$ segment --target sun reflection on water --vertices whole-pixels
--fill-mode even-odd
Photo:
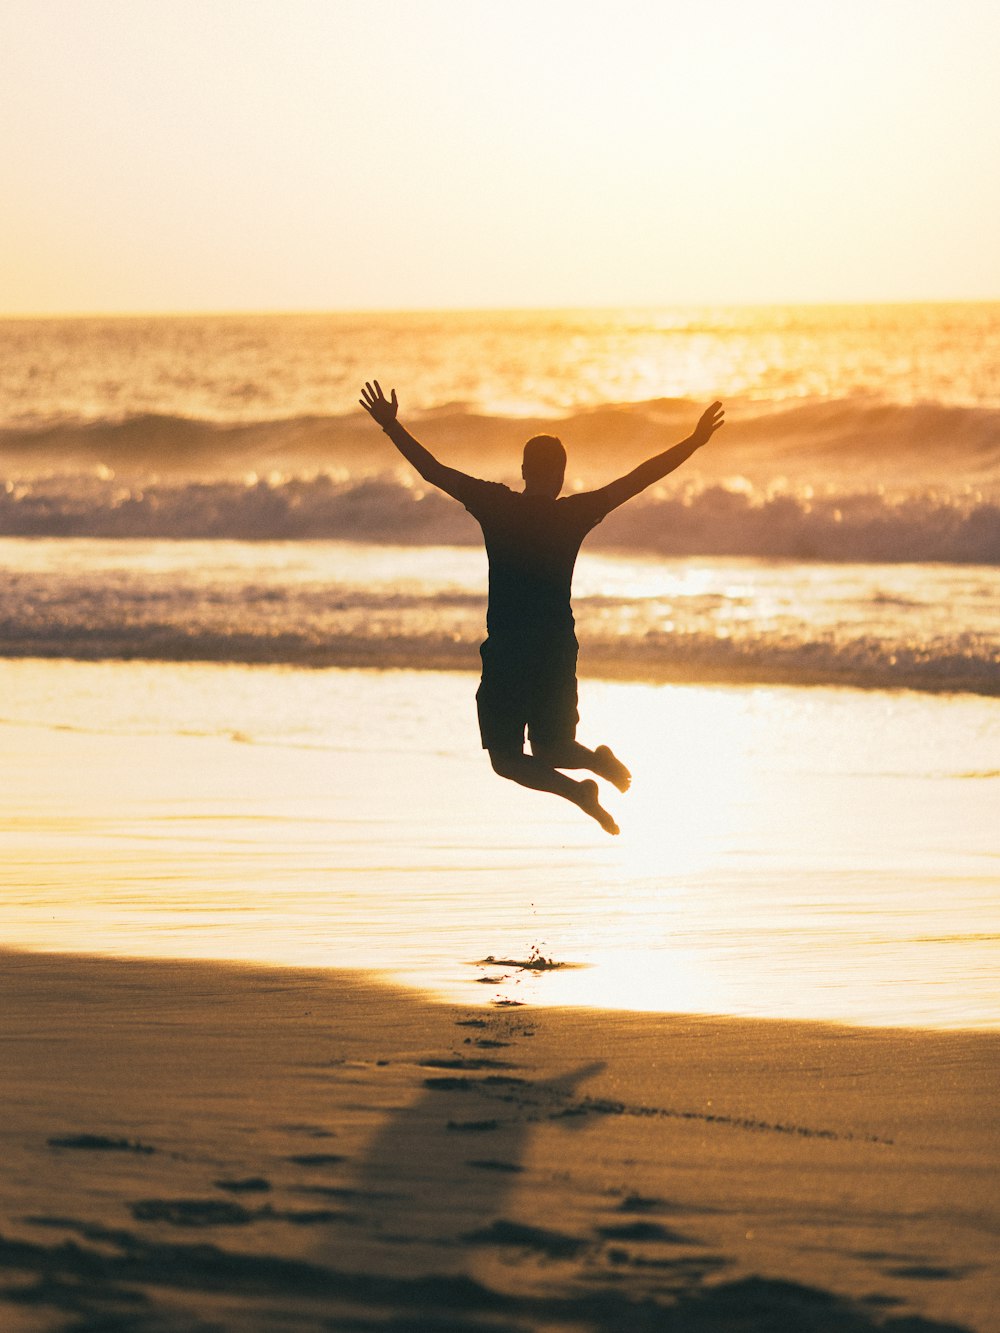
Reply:
[[[997,1025],[994,793],[1000,722],[995,701],[783,689],[581,684],[582,741],[611,743],[635,773],[632,791],[606,795],[624,831],[610,840],[569,804],[500,782],[476,747],[472,677],[424,673],[306,672],[125,664],[2,664],[7,723],[0,732],[20,781],[3,796],[5,942],[14,947],[376,969],[450,1001],[477,1005],[495,1000],[934,1025]],[[546,971],[476,966],[487,957],[524,961],[533,952],[580,967]]]

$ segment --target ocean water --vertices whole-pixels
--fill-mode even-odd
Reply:
[[[356,403],[362,381],[376,375],[399,389],[405,421],[447,461],[491,477],[516,478],[522,441],[540,425],[561,432],[570,453],[569,486],[603,482],[687,434],[707,399],[725,400],[727,427],[683,469],[609,518],[588,540],[575,589],[582,637],[594,670],[639,679],[774,680],[998,692],[1000,662],[1000,304],[936,306],[5,321],[0,323],[0,534],[6,571],[0,649],[6,655],[196,659],[339,665],[474,667],[482,617],[483,568],[477,526],[458,504],[420,484]]]
[[[440,995],[607,1004],[954,1026],[996,1023],[996,891],[1000,882],[1000,305],[923,306],[0,321],[0,734],[15,781],[3,796],[5,941],[23,946],[380,966]],[[446,461],[490,478],[516,480],[522,441],[540,428],[559,433],[569,448],[569,486],[599,484],[686,435],[706,401],[725,400],[727,427],[683,469],[600,526],[582,552],[574,585],[584,702],[581,738],[620,745],[637,773],[614,843],[565,803],[499,782],[479,751],[472,700],[485,605],[485,560],[470,516],[412,476],[356,403],[361,382],[374,376],[399,391],[404,421]],[[581,967],[544,971],[473,966],[488,956],[526,961],[534,950]]]

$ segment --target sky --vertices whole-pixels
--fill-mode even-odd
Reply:
[[[993,0],[413,0],[5,0],[0,10],[0,314],[533,307],[1000,298],[1000,4]]]

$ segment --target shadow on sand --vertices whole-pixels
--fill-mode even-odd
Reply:
[[[235,1118],[223,1125],[225,1141],[242,1145],[238,1172],[221,1173],[217,1157],[201,1146],[181,1154],[156,1142],[136,1108],[36,1143],[65,1188],[47,1216],[0,1218],[0,1327],[42,1327],[67,1333],[212,1333],[231,1330],[405,1330],[410,1331],[665,1330],[669,1333],[954,1333],[954,1326],[914,1317],[893,1318],[888,1297],[856,1303],[815,1287],[757,1277],[726,1280],[730,1261],[698,1239],[698,1211],[626,1191],[595,1193],[582,1166],[597,1139],[580,1132],[623,1110],[587,1096],[587,1084],[604,1066],[584,1063],[554,1077],[533,1077],[528,1055],[533,1021],[524,1009],[507,1015],[442,1010],[409,999],[409,1031],[437,1033],[440,1053],[392,1054],[389,1022],[354,1049],[368,1051],[385,1041],[386,1059],[331,1060],[314,1067],[286,1049],[288,1028],[262,1034],[253,1055],[286,1089],[299,1077],[313,1107],[328,1107],[327,1123],[278,1123],[267,1102],[247,1103],[224,1069],[218,1087],[231,1089]],[[109,1006],[118,1040],[136,1067],[157,1060],[154,1027],[119,1022],[120,1007]],[[356,1031],[361,1012],[325,978],[321,985],[344,1030]],[[176,1144],[187,1123],[166,1104],[157,1107],[161,1126],[174,1126]],[[301,1000],[290,990],[289,1013],[301,1012]],[[91,995],[103,984],[96,968]]]

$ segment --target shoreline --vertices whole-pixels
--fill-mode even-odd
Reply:
[[[537,967],[530,958],[467,960],[471,969],[500,974],[491,978],[480,996],[470,971],[467,999],[440,992],[399,970],[366,965],[353,968],[340,964],[303,964],[273,958],[106,951],[52,947],[44,944],[0,945],[0,968],[9,959],[48,959],[53,964],[91,963],[112,968],[178,968],[213,969],[244,975],[249,985],[256,974],[289,975],[291,985],[296,978],[345,979],[348,984],[377,993],[384,990],[406,1002],[436,1008],[468,1011],[469,1022],[505,1013],[516,1016],[519,1011],[577,1018],[656,1023],[788,1028],[816,1034],[856,1033],[886,1040],[929,1037],[962,1039],[991,1038],[997,1043],[997,1084],[1000,1093],[1000,1024],[993,1022],[972,1023],[864,1022],[857,1019],[700,1010],[644,1009],[574,1001],[547,1000],[536,990],[517,988],[552,973],[588,971],[594,964],[547,960]]]
[[[13,1328],[61,1327],[127,1314],[129,1329],[253,1328],[390,1327],[618,1328],[677,1327],[815,1328],[875,1329],[905,1316],[986,1333],[999,1295],[990,1274],[996,1223],[998,1035],[980,1031],[850,1028],[818,1023],[519,1006],[440,1005],[369,974],[220,963],[3,952],[0,985],[7,1111],[3,1133],[7,1170],[0,1200],[0,1303]]]

